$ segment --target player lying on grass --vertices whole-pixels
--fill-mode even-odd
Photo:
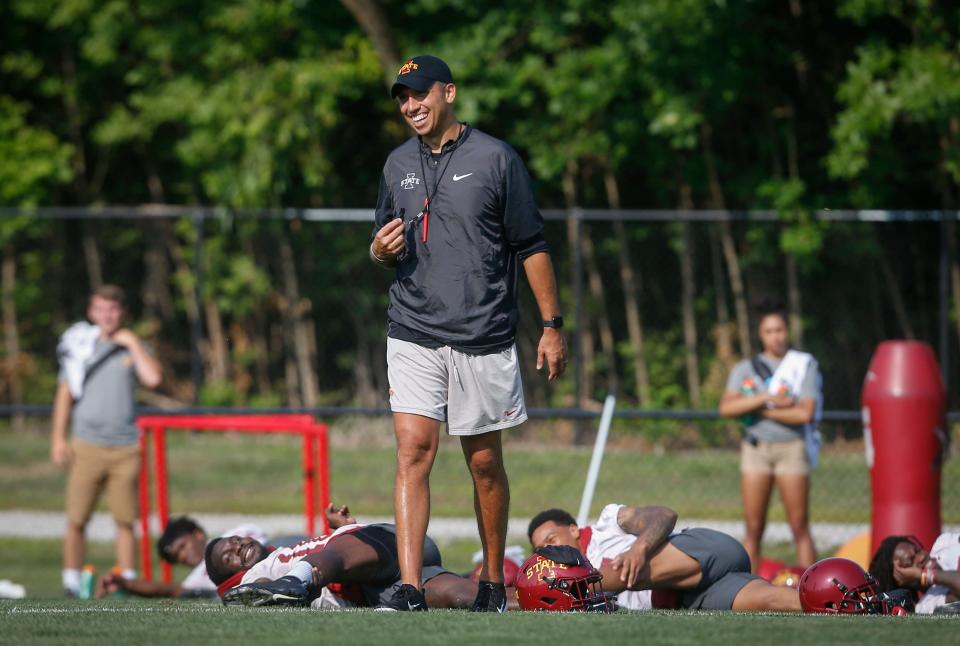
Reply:
[[[156,545],[160,558],[174,565],[184,565],[193,569],[181,583],[157,581],[145,579],[127,579],[117,572],[106,573],[98,582],[96,596],[101,597],[120,591],[137,596],[152,597],[207,597],[216,595],[216,587],[207,574],[204,559],[204,550],[208,540],[207,532],[198,523],[185,516],[170,520]],[[261,528],[251,524],[244,524],[230,530],[223,535],[246,536],[262,543],[266,543],[266,535]]]
[[[664,507],[633,507],[611,503],[605,507],[595,525],[581,528],[568,512],[558,509],[545,510],[533,518],[528,529],[528,536],[534,549],[549,545],[565,545],[579,549],[602,574],[603,592],[619,593],[616,599],[620,607],[637,610],[656,608],[721,609],[741,611],[801,611],[798,593],[792,588],[775,586],[750,572],[750,561],[743,547],[732,537],[710,529],[696,528],[673,532],[678,515],[672,510]]]
[[[870,563],[869,572],[877,581],[877,587],[881,593],[900,588],[910,591],[916,604],[915,612],[919,614],[943,613],[960,615],[960,533],[943,533],[937,539],[929,553],[924,549],[917,538],[910,536],[889,536],[881,542]],[[924,595],[917,600],[921,591]]]
[[[207,570],[227,605],[310,605],[316,608],[332,608],[380,606],[390,599],[400,583],[395,526],[387,524],[363,525],[351,522],[337,528],[330,534],[306,540],[290,547],[271,549],[245,537],[227,537],[209,542],[206,551]],[[477,595],[478,583],[444,570],[436,544],[428,537],[424,548],[422,584],[428,607],[443,608],[469,608]]]

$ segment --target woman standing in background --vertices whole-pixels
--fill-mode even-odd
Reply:
[[[809,526],[809,475],[816,462],[819,445],[819,434],[815,427],[822,399],[820,375],[817,362],[812,355],[789,349],[787,319],[781,304],[770,302],[758,307],[759,335],[762,352],[754,357],[742,360],[732,370],[719,406],[721,416],[741,419],[744,435],[741,445],[741,492],[744,506],[745,530],[744,543],[755,573],[760,564],[761,545],[773,483],[778,487],[795,543],[797,564],[805,568],[816,561],[816,553]]]

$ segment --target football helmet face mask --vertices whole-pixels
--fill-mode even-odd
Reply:
[[[524,610],[609,612],[616,610],[616,605],[612,598],[602,592],[600,584],[602,576],[578,550],[567,546],[545,546],[536,550],[530,558],[525,561],[516,577],[516,593],[520,607]]]
[[[809,613],[850,614],[887,614],[888,610],[886,602],[879,596],[874,578],[855,562],[842,558],[834,557],[821,560],[809,567],[800,578],[799,587],[799,596],[803,611]]]

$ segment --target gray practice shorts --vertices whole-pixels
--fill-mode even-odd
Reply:
[[[395,591],[401,584],[399,577],[399,564],[397,560],[396,533],[395,525],[389,524],[375,524],[364,528],[352,534],[372,547],[378,554],[379,566],[375,582],[362,585],[363,594],[369,606],[374,607],[389,601]],[[421,578],[421,586],[433,578],[448,571],[442,567],[441,554],[435,542],[429,536],[425,537]]]
[[[427,348],[414,343],[387,338],[387,355],[391,410],[396,413],[409,413],[447,422],[448,433],[452,435],[476,435],[519,425],[527,419],[515,345],[503,351],[482,355],[465,354],[446,346],[435,349]]]
[[[759,577],[750,573],[750,563],[748,555],[740,543],[724,533],[704,528],[685,529],[679,534],[669,539],[673,546],[695,559],[701,565],[702,577],[700,584],[694,589],[682,592],[680,606],[691,609],[708,609],[727,610],[731,609],[736,596],[747,583]]]

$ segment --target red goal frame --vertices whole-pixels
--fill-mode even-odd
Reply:
[[[167,430],[186,430],[232,432],[300,434],[303,440],[302,459],[304,475],[304,508],[306,533],[312,537],[315,533],[317,510],[317,489],[319,485],[319,507],[324,510],[329,503],[329,449],[327,425],[319,423],[309,414],[266,414],[262,415],[186,415],[142,416],[137,419],[137,425],[140,430],[141,467],[139,477],[139,496],[141,535],[141,568],[144,578],[152,579],[152,543],[149,528],[150,502],[150,484],[149,435],[153,440],[153,455],[156,504],[161,531],[166,528],[169,516],[169,497],[165,439]],[[172,581],[171,564],[162,561],[163,581]],[[328,531],[326,516],[320,515],[324,532]]]

